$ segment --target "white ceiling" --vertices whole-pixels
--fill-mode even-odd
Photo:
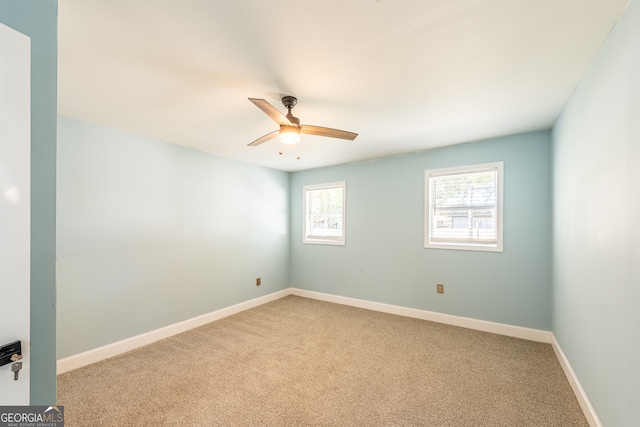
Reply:
[[[369,159],[491,137],[550,128],[629,0],[183,0],[59,0],[59,114],[143,135],[219,155],[285,171],[292,171]],[[264,98],[285,113],[279,98],[284,95],[295,95],[299,102],[293,113],[305,124],[331,127],[360,133],[355,142],[303,135],[300,161],[293,147],[280,156],[277,139],[252,148],[246,145],[278,126],[246,98]]]

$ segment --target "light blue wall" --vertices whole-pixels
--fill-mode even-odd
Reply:
[[[630,4],[574,93],[553,130],[553,142],[554,310],[553,331],[604,426],[640,426],[640,83],[640,1],[633,0]]]
[[[31,267],[31,303],[30,404],[35,405],[50,405],[56,403],[56,327],[55,250],[56,230],[55,225],[56,183],[57,54],[57,0],[26,1],[22,0],[0,0],[0,22],[30,37],[31,41]]]
[[[465,144],[372,161],[291,173],[291,286],[326,293],[545,330],[551,330],[551,255],[550,132],[538,132]],[[504,253],[424,249],[424,173],[426,169],[504,161]],[[346,219],[346,246],[302,245],[302,189],[304,185],[332,182],[345,180],[347,186]],[[436,283],[445,284],[445,294],[436,293]]]
[[[194,150],[66,118],[59,117],[58,170],[57,252],[58,260],[58,359],[72,355],[289,287],[288,174],[218,157]],[[256,277],[262,277],[262,286],[256,287]]]

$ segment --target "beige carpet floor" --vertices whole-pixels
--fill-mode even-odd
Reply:
[[[550,345],[292,296],[278,300],[113,358],[63,374],[58,377],[58,404],[65,407],[66,426],[470,426],[588,426]]]

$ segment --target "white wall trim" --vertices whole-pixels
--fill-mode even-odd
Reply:
[[[298,296],[330,302],[397,315],[425,320],[491,333],[545,343],[550,343],[552,335],[550,331],[534,329],[457,316],[429,311],[352,298],[299,289],[295,288],[291,288],[291,294]]]
[[[276,292],[205,314],[171,325],[154,330],[78,354],[61,359],[57,361],[57,375],[61,374],[135,349],[189,330],[260,305],[285,297],[291,293],[289,288]]]
[[[228,307],[171,325],[151,331],[81,353],[61,359],[57,361],[57,373],[61,374],[135,349],[243,311],[281,298],[289,295],[293,295],[345,305],[425,320],[461,327],[540,342],[550,343],[552,337],[551,332],[451,315],[358,299],[293,288],[289,288]]]
[[[436,322],[480,331],[551,344],[558,360],[578,401],[584,415],[591,427],[603,427],[594,409],[579,382],[569,362],[552,332],[498,323],[463,317],[387,304],[299,289],[291,287],[291,294],[298,296],[382,312]]]
[[[457,316],[347,297],[294,288],[288,288],[276,292],[155,330],[62,359],[57,361],[57,373],[61,374],[135,349],[243,311],[291,295],[329,302],[397,315],[425,320],[496,334],[551,344],[553,349],[586,418],[591,427],[602,427],[600,420],[580,384],[575,374],[552,332]]]
[[[562,368],[585,416],[588,422],[591,427],[602,427],[602,424],[579,381],[569,362],[556,339],[552,333],[552,338],[551,345]]]

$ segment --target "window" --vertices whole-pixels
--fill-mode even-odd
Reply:
[[[446,169],[426,170],[425,175],[425,248],[440,248],[502,252],[502,190],[503,162],[493,163]]]
[[[335,182],[337,183],[303,186],[304,200],[303,243],[345,245],[345,218],[346,182]]]

